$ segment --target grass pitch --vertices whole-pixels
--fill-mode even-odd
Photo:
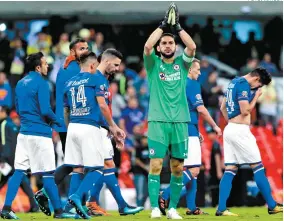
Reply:
[[[199,221],[197,220],[206,221],[218,221],[216,220],[225,221],[277,221],[283,220],[283,213],[272,215],[267,214],[267,208],[263,207],[242,207],[240,208],[229,208],[233,212],[239,214],[239,217],[216,217],[215,214],[216,208],[207,208],[203,209],[211,215],[193,216],[189,216],[185,215],[185,209],[178,209],[179,213],[183,216],[184,220],[188,220]],[[151,220],[149,217],[150,211],[143,211],[138,214],[134,215],[123,216],[119,216],[118,212],[112,210],[112,216],[97,217],[93,217],[92,220],[103,221],[119,221],[117,220],[125,221],[129,220],[130,221],[134,220],[141,221]],[[50,218],[42,213],[31,214],[29,213],[17,213],[18,217],[22,220],[28,220],[39,221],[54,220],[52,216]],[[159,220],[167,220],[167,217],[163,217]]]

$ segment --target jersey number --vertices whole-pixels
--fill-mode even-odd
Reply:
[[[84,85],[80,85],[78,88],[77,97],[75,94],[75,90],[74,87],[71,87],[70,89],[72,101],[72,105],[73,109],[76,109],[76,101],[77,103],[81,102],[82,103],[82,107],[86,107],[86,103],[87,99],[85,95],[85,92]],[[76,100],[75,97],[75,95],[76,96]]]
[[[232,97],[232,89],[228,89],[226,99],[227,99],[227,103],[230,109],[230,111],[234,111],[234,103]]]

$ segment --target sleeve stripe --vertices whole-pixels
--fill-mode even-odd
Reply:
[[[190,63],[193,61],[194,57],[191,57],[187,56],[184,52],[182,57],[185,62]]]

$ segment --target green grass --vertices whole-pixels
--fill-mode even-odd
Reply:
[[[206,215],[200,216],[188,216],[184,215],[185,213],[185,209],[179,209],[180,214],[183,216],[184,220],[188,220],[199,221],[197,220],[206,221],[214,221],[218,220],[225,221],[270,221],[283,220],[283,214],[268,215],[267,208],[263,207],[244,207],[240,208],[230,208],[231,211],[240,215],[239,217],[215,217],[215,208],[207,208],[203,209],[211,215],[205,216]],[[126,216],[119,216],[118,212],[114,211],[111,212],[112,216],[106,217],[93,217],[92,220],[103,221],[109,221],[126,220],[133,221],[131,220],[143,221],[150,220],[149,215],[151,211],[143,211],[139,214]],[[53,218],[45,215],[41,213],[32,214],[22,213],[17,213],[18,217],[22,220],[29,220],[40,221],[53,220]],[[168,220],[165,216],[160,220]]]

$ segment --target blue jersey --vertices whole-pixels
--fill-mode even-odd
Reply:
[[[64,91],[65,83],[80,72],[80,67],[77,61],[72,61],[65,70],[62,66],[62,69],[61,67],[57,75],[56,82],[56,116],[61,119],[65,118],[63,117],[64,113],[63,108],[64,104]],[[58,132],[65,132],[67,131],[66,127],[64,123],[63,122],[61,127],[55,127],[55,130]]]
[[[186,93],[188,104],[190,115],[191,122],[188,124],[188,136],[199,136],[198,121],[198,114],[197,107],[201,105],[204,105],[203,102],[201,94],[201,88],[200,84],[197,80],[193,80],[189,78],[187,78]]]
[[[104,79],[98,74],[92,74],[85,72],[81,72],[69,80],[66,84],[64,95],[64,101],[65,99],[64,105],[70,108],[70,123],[75,123],[86,124],[98,127],[100,126],[101,112],[98,103],[96,99],[97,96],[104,96],[105,92],[104,87],[106,87]]]
[[[243,100],[247,100],[249,102],[252,100],[255,94],[255,90],[251,90],[251,88],[248,82],[245,78],[241,77],[235,77],[230,83],[228,87],[225,95],[226,97],[226,107],[228,114],[228,118],[231,119],[241,114],[240,110],[239,101]]]
[[[52,130],[50,124],[53,124],[55,122],[59,122],[56,116],[53,112],[50,105],[50,95],[49,86],[46,80],[37,72],[28,72],[28,75],[18,82],[16,88],[16,92],[15,100],[16,110],[20,117],[21,123],[20,133],[27,135],[43,136],[48,137],[52,137]]]

